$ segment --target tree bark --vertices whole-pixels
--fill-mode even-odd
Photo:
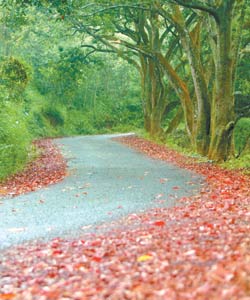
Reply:
[[[178,107],[180,108],[177,110],[176,114],[169,124],[167,128],[164,133],[166,135],[170,134],[177,128],[181,121],[183,117],[183,111],[182,107]]]
[[[237,57],[241,28],[243,21],[244,10],[246,6],[246,1],[242,0],[225,0],[217,1],[213,4],[208,4],[204,2],[194,0],[194,1],[173,0],[175,3],[191,9],[197,9],[207,13],[215,30],[209,32],[212,43],[212,51],[214,60],[215,68],[214,89],[212,98],[211,111],[210,144],[209,143],[208,157],[213,160],[218,161],[226,160],[233,154],[233,132],[235,125],[234,106],[234,86]],[[208,109],[201,106],[202,117],[200,122],[206,124],[204,114]],[[190,64],[194,71],[199,70],[199,66],[195,66],[195,61],[190,60]],[[206,126],[201,126],[201,135],[203,135]],[[189,42],[190,40],[185,39],[185,42]],[[195,86],[196,92],[200,93]],[[192,52],[188,56],[192,57]],[[196,84],[196,80],[202,77],[200,77],[193,82]],[[193,77],[197,75],[194,72]]]
[[[164,68],[171,84],[176,92],[176,93],[180,99],[183,110],[185,123],[187,132],[191,143],[194,147],[195,145],[194,130],[194,112],[193,103],[191,99],[187,85],[185,83],[178,75],[172,67],[164,56],[160,53],[155,53],[156,56]]]
[[[143,73],[142,84],[143,105],[144,115],[144,126],[146,131],[153,137],[159,137],[163,134],[163,130],[161,125],[165,110],[168,102],[166,97],[165,86],[162,81],[163,75],[161,68],[161,66],[151,59],[147,57],[142,57],[141,60]]]
[[[232,26],[234,18],[233,14],[236,16],[241,13],[244,8],[244,1],[237,1],[238,5],[236,10],[236,0],[227,0],[222,3],[218,11],[219,15],[219,22],[216,22],[217,35],[215,64],[215,92],[212,104],[211,133],[211,141],[208,156],[211,160],[220,161],[226,161],[233,153],[233,132],[235,124],[235,120],[234,107],[235,109],[234,92],[235,65],[237,58],[233,52],[234,46],[235,48],[233,37],[233,28]]]
[[[146,54],[140,53],[140,59],[142,74],[142,92],[143,98],[144,120],[144,126],[146,131],[153,137],[161,137],[163,133],[162,121],[166,107],[168,102],[166,96],[166,86],[163,79],[164,77],[164,72],[161,65],[158,61]],[[148,15],[144,12],[140,12],[138,21],[135,25],[138,35],[142,39],[139,39],[138,47],[148,49],[152,52],[159,51],[161,50],[162,44],[159,33],[159,26],[157,22],[158,14],[151,11]]]
[[[197,152],[203,155],[207,155],[210,139],[210,100],[209,93],[207,85],[205,78],[205,71],[202,65],[201,60],[199,48],[199,37],[197,36],[193,38],[186,25],[185,20],[178,6],[174,6],[174,11],[172,21],[176,27],[178,33],[183,47],[187,55],[190,67],[196,95],[197,103],[197,115],[195,127],[195,132],[196,148]],[[195,28],[196,32],[196,36],[200,34],[200,25],[199,21]],[[195,39],[198,41],[196,43]]]

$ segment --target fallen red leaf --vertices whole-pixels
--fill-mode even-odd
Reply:
[[[15,296],[16,298],[16,294],[11,293],[8,293],[4,294],[0,294],[0,299],[3,300],[9,300],[14,299]]]
[[[102,261],[102,258],[97,256],[93,256],[92,259],[93,261],[98,262],[98,263]]]
[[[181,188],[177,186],[175,186],[171,189],[175,190],[179,190]]]
[[[155,221],[153,224],[156,226],[165,226],[165,222],[163,221]]]
[[[56,250],[55,250],[51,253],[54,255],[60,255],[64,252],[63,251],[58,249]]]

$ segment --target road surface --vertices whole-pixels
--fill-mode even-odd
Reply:
[[[64,138],[55,140],[55,143],[62,147],[62,151],[68,162],[68,176],[61,182],[43,189],[13,198],[5,198],[1,200],[0,211],[0,248],[5,248],[28,240],[39,239],[45,240],[54,237],[63,237],[72,232],[78,232],[82,229],[116,220],[131,213],[138,213],[154,207],[175,205],[178,198],[196,193],[199,189],[202,178],[194,173],[148,157],[112,140],[115,135],[101,135],[97,136],[85,136]]]

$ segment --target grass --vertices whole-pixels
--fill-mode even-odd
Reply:
[[[234,158],[229,160],[225,162],[220,164],[221,167],[232,170],[241,170],[245,173],[250,175],[250,153],[246,153],[238,158]]]

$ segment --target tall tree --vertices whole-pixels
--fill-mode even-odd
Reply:
[[[215,72],[213,90],[213,95],[211,101],[211,124],[209,134],[210,140],[209,142],[208,157],[213,160],[219,161],[228,159],[233,152],[233,131],[235,124],[235,117],[234,113],[235,109],[234,90],[236,71],[241,33],[244,17],[244,13],[246,6],[246,1],[242,0],[199,1],[172,0],[171,3],[175,3],[187,8],[201,11],[207,14],[208,20],[210,41],[212,50]],[[196,81],[194,71],[199,71],[199,65],[194,68],[193,75],[196,86]],[[206,103],[207,92],[201,97],[203,103]],[[191,66],[196,60],[192,60],[192,54],[189,54]],[[197,99],[199,95],[197,87],[196,88]],[[202,76],[199,76],[200,83],[202,83]]]
[[[101,43],[121,56],[136,65],[140,72],[142,80],[142,91],[145,125],[145,129],[152,135],[161,135],[163,131],[161,125],[163,118],[168,107],[169,102],[167,98],[166,88],[170,85],[174,88],[179,98],[183,108],[187,132],[193,144],[194,119],[193,104],[186,84],[174,69],[175,67],[171,65],[171,58],[179,52],[177,47],[172,47],[172,49],[166,49],[165,45],[170,36],[172,36],[171,27],[165,29],[164,20],[160,15],[156,5],[158,1],[154,1],[149,3],[141,3],[136,5],[127,3],[123,4],[118,4],[122,1],[114,5],[102,4],[101,8],[99,4],[95,7],[91,6],[91,13],[85,13],[77,24],[76,29],[89,34],[97,41]],[[98,16],[98,21],[93,28],[93,23],[88,18],[93,18],[93,16]],[[174,42],[175,46],[178,46],[178,42]],[[107,26],[109,30],[106,31]],[[169,83],[167,85],[167,78]]]

